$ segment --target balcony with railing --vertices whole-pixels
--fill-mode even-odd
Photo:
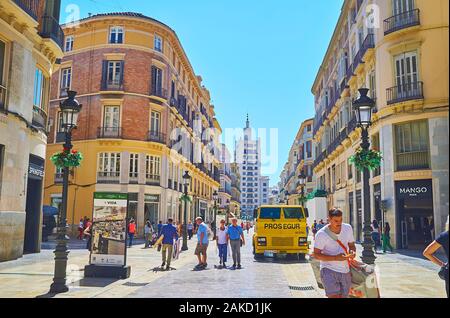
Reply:
[[[418,9],[405,12],[393,16],[385,20],[384,21],[384,34],[387,35],[397,31],[411,27],[420,25],[420,10]]]
[[[119,92],[124,91],[124,87],[123,82],[121,79],[109,80],[111,79],[105,79],[107,80],[102,80],[101,86],[101,90],[104,91],[117,91]]]
[[[14,4],[15,3],[23,10],[35,20],[37,20],[39,11],[39,1],[33,0],[13,0]]]
[[[160,186],[160,182],[161,180],[160,175],[155,175],[146,173],[146,185],[156,186]]]
[[[100,127],[98,128],[97,137],[100,139],[121,139],[122,137],[122,128],[120,127]]]
[[[59,23],[53,16],[45,15],[41,18],[40,25],[40,30],[39,34],[44,38],[47,38],[52,39],[63,51],[64,45],[64,33]],[[34,1],[37,2],[39,1]]]
[[[423,82],[417,81],[419,82],[408,83],[398,86],[392,87],[387,89],[387,104],[390,105],[411,100],[424,99],[423,90]]]
[[[42,128],[46,128],[47,119],[47,115],[45,111],[39,107],[35,105],[33,107],[33,111],[32,124],[38,127]]]
[[[7,88],[4,86],[0,84],[0,112],[6,110],[6,104]]]
[[[371,49],[375,49],[375,38],[374,34],[369,33],[364,40],[359,50],[354,59],[352,69],[353,67],[353,73],[355,72],[359,65],[363,64],[364,62],[364,57],[367,52]]]
[[[426,169],[430,169],[430,157],[428,151],[413,151],[415,152],[396,153],[396,165],[397,171],[413,170]]]
[[[148,134],[148,141],[162,144],[166,144],[166,134],[163,133],[158,131],[149,131]]]
[[[161,88],[163,87],[159,87],[155,86],[157,87],[152,87],[150,91],[150,95],[153,96],[166,100],[168,100],[168,93],[167,89]]]
[[[116,184],[120,183],[120,172],[98,172],[97,175],[97,181],[98,183],[107,184]]]

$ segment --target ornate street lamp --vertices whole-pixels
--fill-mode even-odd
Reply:
[[[69,239],[67,235],[67,206],[68,198],[69,176],[69,167],[63,167],[63,179],[62,202],[57,231],[57,244],[54,252],[55,256],[55,265],[53,282],[50,288],[50,293],[63,293],[68,291],[68,287],[66,284],[66,271],[69,252],[67,248],[67,243]],[[82,106],[75,98],[77,92],[73,91],[68,91],[68,98],[59,104],[62,115],[62,126],[65,136],[64,150],[70,152],[73,147],[72,142],[72,132],[77,126],[78,115],[81,110]]]
[[[285,196],[286,205],[289,205],[289,193],[287,190],[284,192]]]
[[[301,188],[301,201],[303,208],[304,206],[304,202],[305,196],[304,189],[306,185],[307,179],[306,174],[305,176],[303,169],[301,173],[298,177],[298,181],[299,185]]]
[[[376,258],[374,252],[374,243],[372,239],[371,214],[370,211],[370,185],[369,181],[370,175],[369,169],[367,167],[363,169],[363,182],[364,228],[363,227],[364,239],[362,245],[363,246],[362,261],[367,264],[374,264]],[[374,100],[367,96],[369,89],[365,88],[358,89],[361,97],[353,102],[353,107],[357,119],[358,125],[361,129],[361,134],[362,138],[361,147],[363,151],[369,151],[370,145],[368,129],[371,124],[372,115],[375,104]]]
[[[184,215],[183,236],[183,240],[182,251],[186,251],[188,250],[188,246],[187,242],[188,240],[187,225],[188,222],[187,217],[188,212],[187,205],[188,190],[190,185],[191,177],[188,171],[185,171],[185,174],[183,175],[184,187],[184,194],[185,198],[184,203]]]
[[[218,194],[216,190],[215,190],[213,194],[214,205],[213,216],[212,230],[214,235],[214,240],[216,237],[216,224],[217,212],[217,208]]]

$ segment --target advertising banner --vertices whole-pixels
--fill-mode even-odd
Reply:
[[[94,193],[94,203],[92,235],[92,246],[90,260],[90,264],[94,265],[111,266],[125,266],[126,262],[126,238],[127,216],[128,194],[116,193]]]

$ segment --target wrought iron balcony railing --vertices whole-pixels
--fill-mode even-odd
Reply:
[[[120,127],[99,127],[98,130],[97,137],[100,139],[109,139],[107,138],[116,139],[120,139],[122,136],[122,128]]]
[[[164,134],[158,131],[149,131],[148,134],[148,141],[155,142],[163,144],[166,144],[166,134]]]
[[[389,105],[410,100],[420,99],[424,99],[423,90],[423,82],[420,81],[416,82],[408,83],[393,87],[387,89],[387,104]]]
[[[161,180],[160,175],[158,175],[146,174],[146,184],[149,185],[154,185],[159,186]]]
[[[37,20],[38,16],[39,6],[39,1],[33,0],[13,0],[18,6],[28,14],[35,20]]]
[[[33,111],[32,124],[41,128],[46,128],[47,119],[47,115],[45,111],[39,107],[34,105],[33,107]]]
[[[55,41],[61,49],[62,51],[64,47],[64,33],[58,21],[52,16],[44,15],[46,16],[43,16],[40,22],[40,35],[44,38],[49,38]]]
[[[100,183],[108,184],[109,183],[116,184],[120,182],[120,172],[98,172],[97,175],[97,182]]]
[[[394,32],[407,28],[414,26],[420,25],[420,9],[415,9],[410,11],[404,12],[393,16],[385,20],[384,21],[384,34],[387,35]]]

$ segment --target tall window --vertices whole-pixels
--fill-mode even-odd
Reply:
[[[376,100],[377,97],[376,92],[376,78],[375,71],[372,71],[369,75],[369,81],[370,95],[373,100]]]
[[[414,10],[415,6],[414,4],[414,0],[393,0],[392,9],[393,7],[393,15],[395,16],[409,11]]]
[[[110,28],[110,32],[109,43],[114,44],[122,44],[123,42],[123,37],[124,31],[123,27],[116,26]]]
[[[100,153],[99,155],[98,168],[98,173],[99,177],[119,177],[120,175],[120,170],[121,154],[119,153]]]
[[[159,37],[161,36],[155,34],[154,39],[154,49],[159,52],[162,52],[163,50],[163,42],[162,37]]]
[[[155,66],[152,66],[152,93],[157,96],[161,96],[162,94],[162,84],[163,80],[162,77],[163,75],[162,70]]]
[[[413,51],[414,52],[409,52],[398,55],[394,57],[395,63],[395,72],[396,84],[399,96],[402,97],[402,94],[406,94],[412,90],[417,89],[419,78],[417,60],[417,52]]]
[[[37,108],[41,109],[45,109],[45,90],[47,86],[47,81],[44,75],[42,70],[36,67],[35,74],[34,84],[33,105]]]
[[[72,69],[70,68],[65,68],[61,70],[61,90],[60,95],[63,96],[67,96],[67,89],[68,91],[71,87],[71,83]]]
[[[108,67],[107,74],[108,84],[117,85],[121,84],[122,72],[122,62],[120,61],[109,61],[108,63]]]
[[[152,111],[151,114],[151,121],[150,125],[151,129],[151,133],[155,135],[158,135],[160,131],[161,113],[156,111]]]
[[[306,152],[307,158],[311,158],[312,156],[312,143],[311,141],[307,141],[306,144]]]
[[[147,155],[146,158],[146,178],[149,179],[157,179],[159,180],[161,172],[161,158],[156,156]]]
[[[430,167],[429,160],[429,138],[428,125],[426,120],[418,121],[395,125],[395,132],[396,170],[426,169]]]
[[[139,154],[133,153],[131,153],[130,156],[129,177],[133,179],[137,179],[139,174]]]
[[[69,52],[73,50],[74,36],[70,35],[65,38],[65,43],[64,50],[65,52]]]
[[[120,126],[120,107],[118,106],[105,106],[104,109],[103,128],[104,134],[108,133],[117,134]]]

